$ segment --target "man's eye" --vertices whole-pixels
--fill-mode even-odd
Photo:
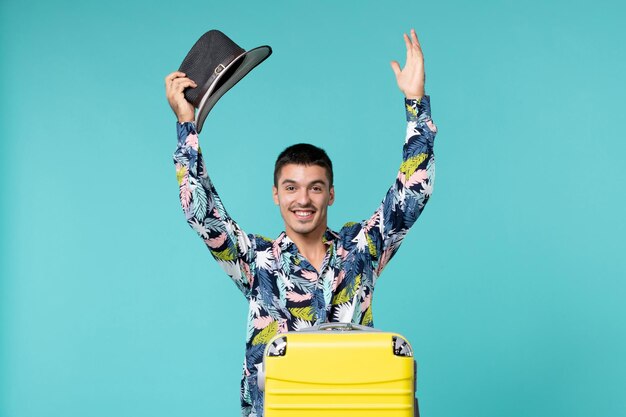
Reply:
[[[318,186],[316,186],[311,189],[315,192],[321,192],[322,190],[322,188]]]
[[[287,186],[286,189],[288,191],[294,191],[295,189],[295,187],[293,186]]]

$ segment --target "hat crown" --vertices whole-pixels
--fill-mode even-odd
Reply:
[[[210,30],[200,37],[191,49],[178,69],[196,83],[197,87],[188,87],[183,89],[184,98],[197,109],[195,120],[197,132],[201,131],[205,119],[218,100],[254,68],[266,59],[272,52],[271,46],[263,45],[246,51],[219,30]]]
[[[245,51],[227,36],[219,30],[210,30],[200,37],[191,49],[180,66],[179,71],[183,72],[199,86],[206,84],[214,72],[220,65],[226,66]],[[197,108],[206,89],[202,88],[188,89],[185,92],[185,98]]]

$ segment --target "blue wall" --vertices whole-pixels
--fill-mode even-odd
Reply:
[[[271,199],[272,163],[278,152],[291,143],[308,140],[326,148],[336,164],[336,203],[329,214],[332,228],[372,214],[398,169],[405,126],[402,99],[388,62],[404,58],[403,32],[416,27],[426,56],[427,88],[440,132],[437,139],[437,182],[431,203],[380,280],[374,307],[377,327],[404,333],[414,344],[420,368],[419,393],[424,417],[626,416],[626,282],[624,198],[625,181],[623,120],[626,64],[622,1],[389,1],[245,2],[82,1],[4,0],[0,5],[1,147],[0,416],[37,417],[238,416],[238,382],[244,350],[246,303],[183,219],[171,157],[175,147],[175,119],[164,98],[163,76],[176,69],[195,40],[207,29],[220,28],[246,49],[269,43],[275,53],[218,102],[200,137],[212,176],[231,214],[246,231],[275,236],[282,230],[282,221]]]

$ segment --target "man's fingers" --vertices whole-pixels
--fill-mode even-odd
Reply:
[[[196,83],[192,80],[188,78],[181,78],[174,80],[173,85],[173,87],[177,90],[181,90],[188,87],[197,87]]]
[[[166,89],[170,94],[174,94],[181,93],[185,88],[190,87],[196,88],[197,84],[192,80],[188,78],[176,78],[168,83],[166,81]]]
[[[166,85],[170,83],[176,79],[182,77],[186,77],[186,74],[182,72],[178,71],[176,71],[169,74],[165,77],[165,81]]]
[[[401,72],[400,66],[398,62],[396,61],[391,61],[391,66],[393,71],[396,76],[397,77]]]
[[[406,34],[403,34],[403,37],[406,45],[407,51],[407,58],[409,58],[412,56],[413,50],[413,46],[409,38]]]
[[[414,29],[411,29],[411,37],[412,45],[417,48],[420,48],[420,44],[415,31]]]

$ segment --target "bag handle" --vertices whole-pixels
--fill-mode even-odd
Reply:
[[[306,328],[298,330],[301,332],[310,332],[326,330],[332,330],[349,331],[356,330],[372,332],[380,332],[380,330],[370,327],[354,323],[336,322],[338,323],[323,323],[319,325]]]

